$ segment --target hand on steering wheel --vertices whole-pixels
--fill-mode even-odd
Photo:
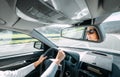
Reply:
[[[60,68],[57,69],[60,71],[59,75],[57,75],[57,77],[59,76],[59,77],[62,77],[65,68],[65,63],[63,59],[65,58],[65,53],[63,52],[63,50],[60,50],[58,51],[57,49],[54,48],[51,48],[45,52],[46,52],[42,55],[47,56],[47,59],[42,63],[40,68],[41,69],[40,72],[42,74],[49,66],[53,62],[50,59],[56,58],[54,59],[54,62],[59,65],[61,63],[62,66],[59,66]],[[56,54],[58,54],[56,55]],[[55,57],[55,56],[57,56]],[[61,62],[62,61],[62,62]]]

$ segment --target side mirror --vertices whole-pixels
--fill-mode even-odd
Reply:
[[[41,42],[39,41],[35,41],[34,44],[34,48],[39,49],[43,49],[43,46]]]
[[[85,26],[81,26],[77,27],[79,26],[75,27],[72,27],[66,28],[61,31],[61,36],[65,38],[73,39],[78,40],[88,41],[95,42],[102,42],[104,40],[104,36],[105,32],[104,34],[102,30],[100,29],[103,29],[99,26],[91,26],[83,25]]]

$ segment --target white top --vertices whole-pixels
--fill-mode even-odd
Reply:
[[[52,63],[49,67],[41,76],[42,77],[54,77],[58,68],[58,65],[54,62],[52,62]]]
[[[33,63],[25,67],[21,68],[17,70],[11,71],[0,71],[0,77],[24,77],[33,70],[35,69],[34,64]],[[55,74],[57,70],[58,66],[57,64],[53,62],[49,67],[41,76],[42,77],[54,77]]]
[[[0,77],[24,77],[33,70],[35,69],[34,64],[33,63],[25,67],[21,68],[17,70],[11,71],[7,70],[9,71],[0,71]]]

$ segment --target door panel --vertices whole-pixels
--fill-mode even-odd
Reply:
[[[43,52],[41,51],[34,51],[36,52],[31,53],[33,52],[20,54],[18,55],[13,55],[12,57],[10,56],[6,56],[9,57],[9,58],[0,57],[0,70],[14,70],[25,66],[37,60]]]

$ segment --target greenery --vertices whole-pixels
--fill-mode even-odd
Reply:
[[[24,34],[18,33],[16,34],[2,34],[2,36],[0,38],[0,45],[7,44],[14,44],[25,43],[34,42],[38,40],[33,38],[32,38],[29,36]],[[61,35],[57,34],[46,34],[45,36],[53,39],[56,39]]]

